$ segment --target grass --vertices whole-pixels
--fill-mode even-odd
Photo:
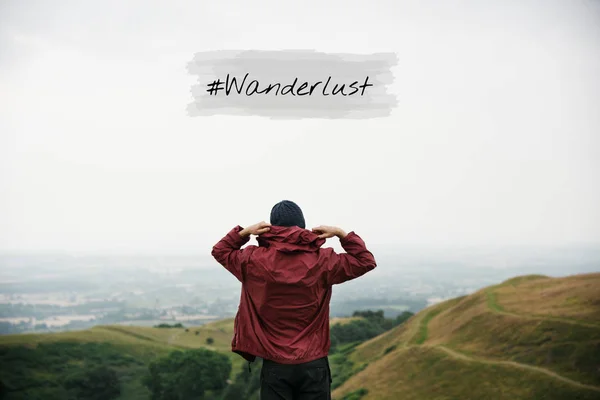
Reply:
[[[522,370],[508,366],[483,364],[453,357],[434,347],[416,346],[401,349],[382,358],[354,376],[333,392],[333,398],[342,399],[349,394],[362,388],[368,391],[362,399],[405,399],[410,400],[433,399],[496,399],[500,400],[527,399],[540,399],[551,400],[576,399],[587,400],[598,399],[599,392],[577,388],[548,376],[531,371]]]
[[[367,393],[368,395],[368,390],[364,389],[365,388],[361,388],[357,390],[347,394],[344,396],[343,400],[359,400],[363,398]]]
[[[202,327],[211,330],[217,330],[224,333],[229,333],[233,334],[234,328],[234,318],[228,318],[230,319],[225,319],[212,322],[201,326]]]
[[[362,317],[335,317],[330,320],[330,325],[332,326],[337,324],[344,325],[349,323],[353,321],[365,319]]]
[[[415,333],[412,337],[409,342],[411,344],[415,344],[420,345],[425,343],[430,337],[429,332],[429,326],[431,321],[438,315],[450,309],[454,306],[460,303],[465,297],[460,297],[445,302],[439,303],[425,310],[424,315],[419,321],[418,328]]]
[[[370,363],[362,363],[358,364],[348,359],[348,353],[353,349],[347,349],[350,351],[342,352],[336,352],[330,356],[330,362],[332,382],[332,390],[340,386],[352,376],[367,368]]]
[[[504,311],[503,307],[498,304],[496,300],[496,294],[492,289],[488,289],[484,292],[486,293],[487,303],[488,307],[492,310],[498,312],[502,312]]]
[[[361,344],[354,343],[341,346],[330,358],[336,399],[452,399],[475,398],[512,399],[600,399],[600,377],[597,372],[600,352],[600,274],[588,274],[562,278],[535,276],[518,277],[469,295],[436,304],[415,315],[405,323]],[[122,378],[123,399],[148,399],[148,393],[137,378],[145,371],[145,362],[175,350],[202,347],[228,354],[233,364],[232,377],[245,367],[244,359],[230,351],[233,332],[233,318],[196,327],[165,329],[123,326],[99,326],[88,330],[48,334],[29,334],[0,336],[0,350],[9,347],[33,349],[43,343],[107,343],[118,353],[139,361],[117,367]],[[53,372],[41,369],[34,372],[38,378],[51,380]],[[79,366],[83,360],[72,359],[56,365]],[[332,319],[332,323],[347,323],[354,318]],[[209,337],[214,340],[210,346],[206,341]]]
[[[431,320],[442,311],[440,310],[433,310],[428,312],[425,316],[421,321],[419,327],[418,333],[414,339],[414,343],[419,344],[423,344],[427,340],[428,336],[428,325]]]
[[[25,334],[0,336],[0,350],[8,348],[23,348],[34,349],[41,344],[51,344],[58,343],[86,345],[90,343],[105,344],[113,348],[118,352],[142,361],[142,366],[138,363],[132,366],[120,368],[119,373],[122,383],[122,399],[148,399],[148,391],[141,383],[139,378],[147,369],[146,365],[149,361],[165,355],[172,351],[199,348],[205,348],[223,353],[229,356],[233,366],[231,375],[232,379],[247,366],[246,361],[241,357],[231,351],[231,343],[234,327],[234,319],[230,318],[209,323],[200,326],[183,328],[154,328],[150,327],[113,325],[109,326],[97,326],[87,330],[45,334]],[[342,353],[347,354],[353,350],[357,343],[341,346]],[[346,323],[358,318],[342,318],[331,320],[336,323]],[[43,368],[32,372],[36,374],[46,374],[48,379],[52,378],[54,373],[46,373]],[[208,337],[213,339],[212,345],[207,344]],[[81,364],[83,361],[73,360],[72,362]],[[346,372],[349,377],[352,373]]]
[[[529,276],[515,278],[466,296],[434,305],[413,316],[407,323],[358,346],[348,356],[348,361],[370,363],[366,369],[353,375],[334,391],[334,398],[339,399],[361,388],[368,390],[364,399],[404,398],[409,399],[441,399],[464,398],[525,399],[600,398],[600,377],[598,373],[598,361],[600,357],[600,328],[596,317],[600,311],[600,274],[588,274],[562,278],[550,278],[542,276]]]
[[[517,286],[525,282],[526,282],[545,279],[549,279],[551,278],[545,275],[535,274],[531,274],[533,275],[525,275],[512,278],[505,281],[500,285],[506,285]]]
[[[502,299],[503,312],[525,316],[559,320],[587,325],[594,325],[600,328],[600,301],[598,294],[600,287],[600,274],[582,274],[559,279],[553,278],[542,278],[522,280],[510,280],[493,288],[493,292]]]
[[[386,349],[395,344],[403,342],[403,338],[407,336],[406,325],[407,327],[407,321],[405,323],[388,331],[357,346],[349,356],[351,361],[355,362],[359,362],[362,360],[373,360],[382,354]]]

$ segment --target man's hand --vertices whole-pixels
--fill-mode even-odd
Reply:
[[[245,228],[239,232],[239,236],[246,237],[252,234],[255,235],[259,235],[268,232],[270,229],[271,224],[264,221],[257,223],[246,228]]]
[[[312,232],[319,234],[319,238],[325,238],[323,239],[331,238],[335,236],[336,236],[341,239],[343,238],[347,235],[346,232],[341,229],[337,227],[327,226],[322,225],[312,229]]]

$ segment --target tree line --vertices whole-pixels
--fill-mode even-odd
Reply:
[[[251,372],[246,368],[231,378],[232,362],[228,355],[203,348],[184,350],[175,350],[165,355],[150,355],[144,358],[128,353],[118,346],[108,343],[53,342],[40,343],[36,346],[0,346],[0,399],[13,399],[76,400],[80,399],[103,400],[123,399],[123,382],[139,381],[139,394],[144,393],[152,400],[173,400],[192,399],[215,400],[241,400],[256,398],[260,385],[261,360],[254,363]],[[404,322],[414,314],[407,311],[394,318],[385,318],[383,311],[354,311],[352,317],[360,317],[344,324],[335,324],[330,328],[332,369],[335,387],[339,385],[353,372],[344,354],[356,345],[395,327]],[[161,328],[180,328],[184,327],[165,324]]]

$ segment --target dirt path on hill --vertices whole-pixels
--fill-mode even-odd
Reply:
[[[412,342],[419,332],[421,326],[423,322],[424,315],[422,315],[417,317],[417,316],[413,317],[414,319],[407,329],[406,336],[407,334],[408,339],[403,343],[403,347],[407,347]],[[404,322],[407,323],[411,320]]]
[[[414,323],[410,333],[409,339],[404,343],[402,347],[427,347],[439,349],[449,355],[455,358],[471,362],[478,362],[493,365],[504,365],[539,372],[568,384],[581,388],[600,392],[600,387],[581,383],[544,368],[511,361],[493,360],[480,357],[472,357],[441,345],[432,346],[409,344],[420,333],[422,328],[426,328],[431,319],[424,315],[419,320]],[[491,311],[521,317],[528,318],[530,317],[509,313],[504,311],[496,304],[490,304],[490,299],[493,300],[493,297],[488,297],[488,305]],[[537,318],[533,317],[531,319],[547,319],[542,317]],[[574,321],[568,321],[571,323],[578,323]],[[427,329],[423,330],[426,334]],[[587,326],[594,326],[590,324]]]
[[[591,323],[589,322],[560,317],[548,316],[540,316],[525,314],[520,314],[512,312],[506,311],[497,301],[494,293],[492,289],[486,290],[487,304],[489,310],[495,313],[501,314],[514,317],[527,319],[538,320],[543,320],[554,321],[572,324],[589,327],[596,328],[600,328],[600,324]]]
[[[432,318],[428,318],[427,313],[416,318],[413,322],[408,333],[408,339],[402,344],[402,348],[419,347],[426,347],[438,349],[455,358],[470,362],[477,362],[492,365],[503,365],[533,371],[544,374],[565,383],[580,388],[600,392],[600,387],[586,384],[570,379],[550,370],[544,368],[511,361],[493,360],[481,357],[472,357],[457,351],[441,345],[429,346],[425,344],[411,344],[422,331],[425,337],[421,338],[422,342],[427,341],[427,326]],[[595,324],[554,317],[548,317],[525,315],[518,314],[505,311],[496,301],[493,293],[490,290],[486,291],[488,308],[491,312],[508,315],[520,318],[526,318],[536,320],[554,320],[589,327],[597,328],[600,326]]]
[[[431,346],[432,348],[436,348],[441,350],[452,357],[472,362],[476,362],[493,365],[505,365],[539,372],[568,384],[581,388],[600,392],[600,387],[584,384],[565,377],[547,369],[530,365],[518,363],[513,361],[506,361],[492,360],[480,357],[474,358],[440,345],[436,346]]]

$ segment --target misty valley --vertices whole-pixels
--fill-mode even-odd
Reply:
[[[332,398],[350,400],[413,398],[418,400],[435,398],[554,399],[596,399],[600,389],[597,372],[600,349],[598,342],[600,255],[599,248],[518,248],[424,249],[376,249],[378,268],[360,279],[335,286],[331,304],[329,360]],[[235,316],[239,302],[240,283],[227,271],[206,256],[120,256],[14,255],[1,256],[0,398],[13,399],[167,400],[184,399],[225,400],[260,399],[262,361],[259,357],[252,367],[231,350]]]
[[[209,256],[108,256],[44,254],[34,255],[5,254],[0,256],[0,334],[10,334],[31,332],[40,333],[84,329],[97,325],[129,325],[149,327],[164,323],[194,326],[234,316],[239,303],[240,283]],[[483,287],[518,275],[535,274],[558,276],[597,271],[600,264],[600,251],[596,248],[540,249],[536,248],[470,249],[432,249],[408,248],[375,250],[379,267],[361,279],[334,286],[330,313],[331,317],[346,317],[358,310],[383,310],[385,317],[394,318],[406,311],[415,313],[432,304],[471,293]]]

